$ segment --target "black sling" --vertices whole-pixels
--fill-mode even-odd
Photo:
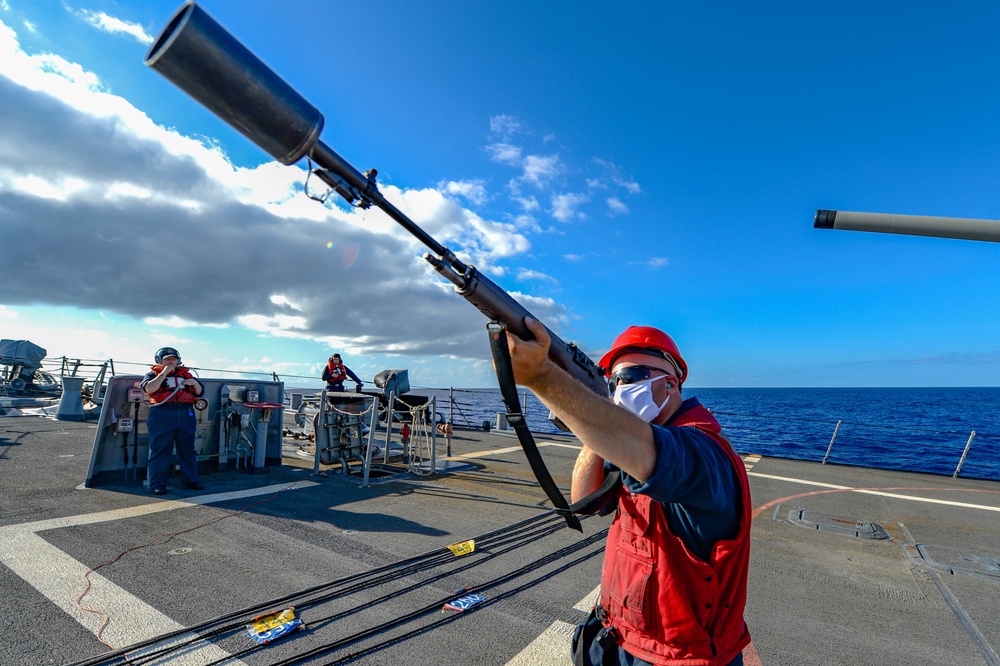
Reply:
[[[582,532],[582,527],[577,514],[588,515],[597,512],[607,504],[620,485],[620,471],[614,468],[607,474],[601,487],[577,502],[570,505],[553,480],[539,452],[519,404],[508,345],[505,327],[495,322],[489,322],[487,326],[493,359],[501,394],[507,410],[507,421],[512,426],[534,474],[544,492],[554,506],[555,513],[564,517],[568,526]]]

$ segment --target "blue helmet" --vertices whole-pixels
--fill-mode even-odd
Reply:
[[[177,358],[179,363],[181,359],[179,352],[175,348],[169,347],[163,347],[156,351],[154,358],[157,364],[162,363],[164,358],[172,356]]]

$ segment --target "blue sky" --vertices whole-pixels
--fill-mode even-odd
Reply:
[[[552,328],[597,358],[629,323],[659,326],[676,338],[691,368],[689,387],[828,386],[996,386],[1000,357],[997,245],[989,243],[812,229],[816,209],[1000,219],[1000,93],[992,83],[1000,56],[1000,8],[991,3],[714,3],[697,7],[660,3],[446,3],[217,0],[200,4],[326,115],[322,140],[361,170],[377,167],[383,193],[421,226],[512,293]],[[302,194],[303,164],[284,168],[142,63],[149,45],[180,4],[176,2],[1,0],[0,15],[0,250],[7,272],[0,294],[0,337],[33,340],[54,355],[143,362],[163,343],[179,347],[189,365],[314,377],[334,349],[365,379],[384,368],[408,368],[415,386],[494,386],[483,318],[422,262],[422,247],[381,213],[313,203]]]

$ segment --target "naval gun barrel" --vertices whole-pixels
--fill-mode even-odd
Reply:
[[[814,220],[814,228],[876,232],[970,240],[1000,242],[1000,221],[979,219],[871,213],[827,210],[821,209],[816,212]]]

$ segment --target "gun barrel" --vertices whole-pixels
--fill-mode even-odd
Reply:
[[[819,209],[816,213],[814,220],[814,228],[848,230],[926,236],[968,240],[1000,242],[1000,221],[979,219],[905,215],[839,211]]]
[[[146,63],[244,135],[283,165],[293,164],[309,152],[318,139],[324,122],[323,115],[194,2],[187,2],[176,12],[148,52]]]

